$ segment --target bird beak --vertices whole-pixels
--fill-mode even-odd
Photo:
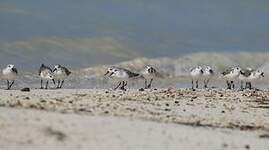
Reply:
[[[263,73],[262,71],[261,76],[264,77],[264,72]]]
[[[108,77],[111,77],[114,73],[115,72],[111,72],[111,75],[110,73]]]
[[[105,76],[107,76],[109,72],[108,70],[104,75]]]

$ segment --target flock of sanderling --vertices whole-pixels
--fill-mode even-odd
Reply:
[[[225,70],[225,71],[220,73],[220,77],[225,80],[226,80],[227,88],[228,89],[235,89],[235,80],[239,80],[241,85],[240,84],[240,88],[241,90],[246,89],[252,89],[252,85],[251,84],[252,82],[262,78],[263,76],[264,78],[264,72],[263,72],[259,70],[255,70],[250,68],[244,69],[239,68],[241,67],[232,67]],[[190,75],[192,79],[192,89],[194,89],[194,80],[196,84],[196,88],[198,88],[199,87],[198,82],[199,84],[199,80],[204,80],[204,88],[207,88],[209,82],[216,74],[210,66],[205,66],[207,67],[203,68],[200,66],[199,66],[192,69],[191,68]],[[244,88],[244,83],[246,84]]]
[[[144,78],[145,80],[145,89],[151,88],[152,83],[153,79],[161,75],[156,69],[151,66],[146,66],[144,70],[139,74],[123,68],[117,67],[113,66],[115,67],[109,67],[104,75],[113,79],[117,79],[121,82],[113,89],[117,89],[119,88],[122,90],[126,90],[125,88],[127,84],[127,81],[134,78]],[[251,89],[252,88],[251,83],[252,82],[264,77],[264,72],[263,72],[259,70],[254,70],[249,68],[247,69],[242,69],[239,67],[231,67],[233,68],[228,68],[228,69],[221,73],[221,78],[225,79],[227,84],[227,89],[235,89],[235,80],[240,80],[241,84],[241,86],[240,86],[242,90],[247,88]],[[192,89],[199,88],[199,81],[203,80],[204,84],[204,88],[208,88],[209,81],[215,76],[216,76],[216,72],[209,66],[203,67],[199,66],[192,69],[191,69],[189,74],[192,80],[191,85],[192,83]],[[247,85],[243,86],[244,82]]]
[[[49,80],[52,80],[55,86],[57,84],[56,88],[62,88],[64,81],[71,73],[66,67],[59,65],[55,65],[53,70],[49,67],[42,64],[39,69],[38,74],[41,79],[41,85],[40,89],[48,89]],[[8,64],[2,71],[2,79],[6,80],[7,82],[7,90],[10,90],[12,86],[14,83],[15,79],[17,79],[18,75],[18,71],[13,64]],[[47,81],[45,87],[43,87],[43,80]]]
[[[107,69],[104,75],[105,76],[111,79],[115,79],[119,81],[118,85],[113,89],[115,90],[117,89],[126,90],[126,87],[129,80],[141,78],[145,80],[145,84],[144,89],[148,89],[151,88],[152,83],[155,78],[163,76],[157,71],[157,69],[151,66],[147,65],[140,73],[136,73],[127,69],[120,67],[113,66],[108,68]],[[241,80],[241,86],[240,86],[242,90],[247,88],[251,89],[252,87],[251,82],[255,81],[264,77],[264,72],[257,70],[250,69],[250,68],[246,69],[242,69],[239,67],[233,67],[229,68],[220,74],[222,79],[226,80],[227,85],[227,89],[235,89],[235,80]],[[59,65],[55,65],[53,70],[49,67],[42,64],[39,69],[38,74],[41,79],[41,84],[40,88],[43,89],[43,88],[48,89],[48,85],[50,80],[52,80],[56,88],[62,88],[65,80],[71,73],[66,67]],[[203,81],[204,85],[204,88],[208,88],[208,84],[213,77],[216,76],[216,72],[209,66],[203,67],[199,66],[190,70],[189,74],[192,80],[191,85],[192,83],[192,89],[199,88],[199,81]],[[2,70],[2,79],[5,79],[7,82],[7,90],[11,89],[12,85],[13,85],[15,80],[18,76],[18,71],[14,65],[10,64]],[[43,81],[47,82],[46,83],[45,87],[43,87]],[[245,82],[245,87],[243,86]]]

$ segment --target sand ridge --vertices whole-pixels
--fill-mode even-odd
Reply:
[[[64,113],[71,113],[100,116],[122,116],[130,118],[149,120],[159,122],[165,122],[198,126],[204,126],[220,128],[237,128],[243,130],[262,130],[269,131],[269,114],[268,110],[269,104],[269,91],[238,91],[214,89],[215,90],[200,90],[194,91],[187,89],[166,89],[139,91],[133,89],[126,92],[97,89],[67,89],[65,90],[33,90],[28,93],[1,90],[0,103],[0,107],[7,107],[26,108],[49,111]]]

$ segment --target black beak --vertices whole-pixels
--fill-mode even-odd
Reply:
[[[110,72],[108,71],[104,74],[104,76],[108,76],[106,75]]]
[[[111,72],[111,74],[107,77],[111,77],[114,73],[115,72]]]

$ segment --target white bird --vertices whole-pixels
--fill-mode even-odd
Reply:
[[[194,80],[196,83],[196,88],[200,87],[199,86],[198,84],[200,79],[202,79],[203,75],[203,70],[201,66],[197,66],[199,67],[196,67],[192,69],[191,68],[190,75],[192,79],[192,89],[194,89]]]
[[[151,66],[147,65],[143,71],[142,71],[141,75],[144,77],[145,81],[145,89],[147,89],[151,88],[152,83],[154,79],[154,78],[159,77],[160,77],[160,73],[159,72],[158,73],[156,69]],[[148,81],[149,79],[149,83],[148,85]]]
[[[54,68],[53,73],[55,81],[56,79],[58,83],[57,84],[57,88],[62,88],[62,87],[64,83],[64,81],[71,73],[67,68],[58,64],[59,65],[55,65]]]
[[[234,68],[230,68],[226,70],[223,72],[222,73],[223,77],[226,81],[227,85],[227,89],[234,89],[235,87],[234,80],[238,78],[241,72],[241,68],[239,67],[232,67]]]
[[[120,86],[120,89],[125,91],[126,90],[125,87],[127,86],[127,82],[131,79],[137,78],[140,77],[140,74],[135,73],[123,68],[113,66],[108,68],[106,74],[105,72],[105,76],[107,76],[113,79],[115,79],[119,81],[119,84],[113,89],[115,90],[119,88]]]
[[[16,79],[18,75],[18,71],[17,70],[14,66],[13,64],[10,64],[6,66],[7,67],[2,70],[3,78],[3,79],[7,80],[7,90],[10,90],[15,81],[15,79]],[[10,82],[11,80],[11,84]]]
[[[243,82],[247,82],[246,83],[245,89],[246,88],[252,89],[252,82],[262,78],[263,76],[264,78],[264,72],[263,72],[259,70],[243,70],[239,76],[239,80],[241,80],[241,89],[243,89]]]
[[[214,74],[214,73],[213,69],[209,66],[206,66],[204,70],[203,70],[204,84],[204,88],[207,88],[208,86],[209,81],[213,78]]]
[[[46,86],[45,89],[48,89],[49,80],[52,80],[55,86],[55,82],[52,70],[50,67],[46,66],[45,66],[43,63],[39,69],[38,74],[40,76],[41,80],[41,85],[40,89],[43,89],[43,80],[47,81],[46,82]]]

